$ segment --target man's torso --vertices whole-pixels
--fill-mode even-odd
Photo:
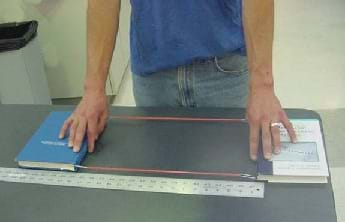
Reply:
[[[222,55],[229,52],[238,51],[243,53],[245,45],[242,26],[241,11],[241,0],[176,0],[172,1],[150,0],[131,0],[132,7],[131,24],[131,53],[132,71],[136,74],[146,75],[160,70],[172,68],[193,62],[194,59],[205,58]]]

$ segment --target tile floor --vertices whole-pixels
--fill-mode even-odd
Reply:
[[[333,189],[334,193],[335,203],[337,215],[338,222],[345,222],[345,181],[344,177],[345,173],[345,168],[343,167],[331,167],[330,170],[331,170],[332,180]]]

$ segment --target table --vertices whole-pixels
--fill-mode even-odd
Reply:
[[[184,195],[103,190],[10,183],[0,182],[0,221],[7,221],[142,221],[215,221],[255,221],[259,222],[268,221],[292,222],[296,221],[335,222],[336,216],[331,183],[306,185],[294,184],[266,184],[265,199],[206,196]],[[122,166],[212,171],[228,169],[237,170],[245,170],[249,173],[256,173],[255,163],[249,160],[248,151],[248,125],[239,123],[193,123],[142,121],[132,122],[117,120],[108,122],[107,128],[97,144],[97,151],[86,158],[84,165],[93,165]],[[73,106],[10,105],[0,105],[0,167],[17,167],[14,158],[51,110],[73,110]],[[165,115],[207,117],[244,118],[244,109],[182,109],[111,107],[111,113],[117,115]],[[289,118],[319,118],[315,112],[304,110],[288,110]]]

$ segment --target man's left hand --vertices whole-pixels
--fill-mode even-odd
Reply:
[[[274,90],[270,87],[261,86],[256,88],[251,88],[249,94],[247,108],[247,119],[249,123],[250,131],[250,136],[249,140],[250,148],[250,156],[252,160],[256,160],[257,156],[260,138],[260,130],[263,148],[263,152],[265,159],[270,159],[272,155],[272,151],[277,154],[280,153],[281,148],[280,135],[280,131],[278,123],[282,123],[287,130],[290,137],[291,141],[295,143],[297,142],[297,138],[293,127],[274,92]]]

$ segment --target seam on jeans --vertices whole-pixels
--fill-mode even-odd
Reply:
[[[193,96],[193,106],[196,107],[198,106],[196,100],[197,94],[196,96],[195,81],[195,74],[196,76],[195,69],[195,64],[193,64],[193,67],[192,80]]]
[[[182,66],[178,67],[178,80],[179,94],[178,92],[179,96],[180,103],[183,107],[185,105],[184,96],[182,81],[182,67],[180,67]]]
[[[183,68],[183,76],[184,90],[185,102],[185,106],[189,107],[190,101],[188,100],[190,100],[188,81],[188,69],[185,65]]]
[[[187,70],[186,66],[182,66],[182,74],[183,78],[182,79],[183,83],[182,87],[183,85],[183,89],[184,101],[184,105],[185,107],[189,106],[189,97],[187,78],[186,72]]]
[[[216,66],[221,72],[233,74],[239,74],[247,70],[246,68],[244,69],[234,71],[224,70],[219,64],[217,55],[216,57],[215,55],[214,60]]]
[[[181,101],[181,94],[180,79],[180,69],[178,66],[177,71],[177,78],[178,92],[178,103],[181,104],[182,104]]]
[[[188,91],[189,104],[187,104],[191,107],[194,107],[195,106],[194,95],[194,86],[193,82],[194,72],[194,65],[190,65],[188,71],[187,75]]]
[[[186,104],[184,104],[188,107],[190,104],[190,94],[189,90],[188,77],[188,67],[184,66],[184,88],[185,96]]]

